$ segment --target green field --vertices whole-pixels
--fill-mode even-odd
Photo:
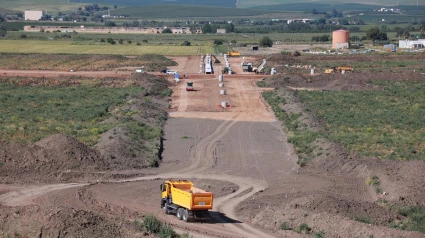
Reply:
[[[7,83],[0,83],[0,90],[3,92],[0,97],[0,139],[17,142],[31,143],[53,134],[60,133],[73,135],[84,142],[91,144],[95,143],[100,134],[111,128],[113,126],[100,123],[111,116],[107,109],[116,105],[124,103],[128,95],[142,90],[136,87],[126,88],[113,88],[86,86],[58,87],[42,87],[20,86]]]
[[[112,14],[121,15],[129,15],[132,17],[136,17],[144,19],[153,19],[180,18],[187,19],[190,17],[229,17],[252,16],[268,14],[274,13],[274,11],[267,10],[249,9],[239,9],[231,8],[215,7],[195,6],[173,5],[155,5],[153,6],[133,7],[127,8],[123,8],[111,11]]]
[[[127,45],[115,45],[105,44],[101,45],[89,44],[75,44],[70,41],[39,41],[17,40],[2,40],[0,43],[0,52],[17,53],[34,53],[57,54],[107,54],[130,55],[155,54],[166,55],[197,55],[210,53],[214,53],[215,51],[213,46],[163,46],[159,45],[139,46],[135,44]]]
[[[383,86],[385,90],[373,91],[362,91],[342,92],[338,91],[318,92],[299,91],[298,94],[302,101],[315,111],[318,117],[324,120],[330,139],[343,145],[351,151],[363,156],[371,156],[385,159],[408,160],[425,160],[425,132],[424,128],[425,112],[425,82],[399,82],[377,81],[373,83]]]

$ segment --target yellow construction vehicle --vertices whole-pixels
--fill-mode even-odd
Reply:
[[[161,200],[161,207],[165,214],[175,213],[178,219],[183,220],[186,222],[190,219],[188,217],[201,218],[208,214],[208,210],[211,210],[213,205],[213,193],[194,187],[192,183],[186,180],[182,180],[176,181],[166,180],[160,187],[162,193]]]
[[[329,69],[325,69],[325,74],[328,74],[340,72],[346,71],[345,72],[349,71],[353,71],[355,69],[351,66],[336,66],[338,67],[334,67]]]
[[[228,57],[240,57],[240,55],[241,57],[240,52],[236,51],[228,51],[227,53]]]

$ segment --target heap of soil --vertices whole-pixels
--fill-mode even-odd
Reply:
[[[32,145],[12,144],[0,142],[0,161],[2,165],[0,168],[0,180],[3,183],[19,182],[24,183],[32,183],[36,181],[44,181],[48,182],[55,181],[62,181],[61,174],[70,170],[88,171],[108,168],[107,165],[98,151],[94,150],[70,136],[58,134],[46,138]]]

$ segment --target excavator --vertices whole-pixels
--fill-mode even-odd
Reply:
[[[211,55],[214,59],[214,63],[220,63],[220,59],[219,61],[215,55]]]

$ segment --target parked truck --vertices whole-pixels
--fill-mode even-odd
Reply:
[[[241,57],[240,52],[236,51],[228,51],[227,53],[228,57],[240,57],[240,55]]]
[[[165,214],[169,214],[173,213],[177,215],[177,218],[186,222],[188,221],[190,217],[199,218],[203,217],[207,215],[209,210],[211,210],[213,205],[213,193],[194,187],[192,182],[185,180],[174,181],[168,180],[163,183],[160,187],[162,193],[161,200],[161,207]]]

